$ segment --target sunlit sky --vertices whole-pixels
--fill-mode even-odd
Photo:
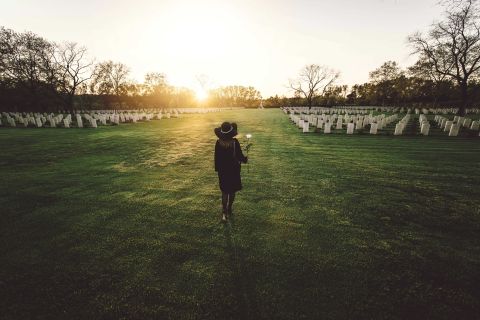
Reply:
[[[368,73],[388,60],[395,60],[403,66],[409,66],[413,62],[405,38],[412,32],[425,29],[436,19],[441,18],[441,9],[436,4],[438,0],[256,0],[210,0],[204,1],[196,0],[82,0],[0,0],[0,25],[19,31],[32,31],[50,40],[57,41],[74,41],[86,46],[96,61],[112,60],[124,63],[130,67],[132,80],[142,81],[146,72],[161,72],[166,74],[170,83],[198,90],[198,75],[205,75],[209,80],[209,87],[224,85],[251,85],[259,89],[264,97],[276,94],[288,94],[288,79],[295,77],[304,64],[327,65],[342,72],[339,84],[363,83],[368,80]]]

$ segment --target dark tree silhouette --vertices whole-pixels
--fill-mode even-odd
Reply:
[[[480,69],[480,24],[478,2],[477,0],[449,0],[441,2],[446,8],[444,20],[434,24],[426,35],[418,32],[410,36],[408,40],[413,49],[413,53],[419,53],[434,69],[438,74],[443,75],[455,81],[460,89],[461,97],[461,102],[459,110],[459,114],[464,115],[469,102],[468,97],[468,86],[469,82]]]
[[[339,72],[324,66],[312,64],[310,65],[306,65],[300,72],[297,78],[289,81],[289,86],[293,91],[295,95],[304,97],[306,99],[307,105],[311,108],[315,98],[324,93],[328,87],[332,85],[340,76]]]

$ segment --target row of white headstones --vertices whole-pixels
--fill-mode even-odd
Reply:
[[[306,133],[310,132],[310,126],[322,130],[326,134],[331,133],[333,124],[336,122],[335,129],[340,130],[346,125],[346,134],[354,134],[355,130],[365,129],[370,124],[369,133],[374,135],[399,118],[398,114],[389,115],[381,114],[374,117],[372,113],[365,115],[369,110],[341,110],[329,109],[329,114],[318,114],[318,110],[311,110],[300,109],[309,113],[301,113],[297,115],[298,108],[282,108],[286,114],[290,114],[290,118],[292,122]],[[436,115],[435,120],[440,127],[449,133],[449,136],[457,136],[462,126],[471,130],[479,131],[479,121],[473,121],[469,118],[456,116],[453,121],[449,121],[444,116]],[[430,132],[430,124],[425,114],[428,114],[428,110],[424,109],[419,117],[420,133],[423,135],[428,136]],[[403,135],[404,130],[411,119],[411,113],[408,113],[395,124],[394,135]],[[343,115],[335,113],[335,111],[343,112]],[[411,112],[411,110],[406,111]]]
[[[440,115],[436,115],[434,120],[437,124],[443,131],[448,132],[448,136],[458,136],[461,128],[468,128],[471,130],[478,131],[480,128],[480,121],[473,121],[472,119],[465,117],[455,116],[453,120],[448,120],[447,118]],[[480,137],[480,131],[479,134]]]
[[[77,128],[86,128],[84,127],[96,128],[100,125],[118,125],[121,123],[135,123],[138,121],[144,121],[177,118],[184,113],[206,113],[219,111],[219,109],[180,108],[180,109],[145,111],[118,111],[98,110],[72,114],[55,113],[32,113],[2,112],[0,118],[0,126],[19,127],[30,127],[43,128],[41,127],[55,128],[59,127],[64,128],[76,127]]]
[[[381,130],[399,118],[397,114],[388,116],[384,114],[373,116],[372,114],[368,115],[363,115],[359,114],[355,115],[340,115],[336,114],[328,115],[324,114],[318,116],[314,115],[310,115],[290,113],[290,118],[292,122],[306,133],[311,132],[310,127],[316,128],[321,130],[327,134],[331,133],[334,125],[336,130],[342,130],[346,125],[346,134],[354,134],[355,129],[356,130],[364,129],[370,125],[370,134],[377,134],[378,130]],[[396,124],[395,135],[401,135],[405,127],[410,119],[410,115],[407,115]]]
[[[320,115],[321,114],[368,114],[372,112],[389,113],[398,113],[402,114],[406,113],[425,114],[441,115],[458,114],[458,108],[421,108],[423,109],[415,108],[393,107],[363,106],[355,107],[340,106],[335,108],[315,107],[310,108],[306,107],[283,107],[282,110],[287,111],[293,111],[297,113],[312,114]],[[480,114],[480,108],[470,108],[466,110],[466,114]]]

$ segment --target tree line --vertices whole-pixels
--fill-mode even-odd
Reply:
[[[142,84],[130,79],[130,68],[123,63],[110,61],[96,62],[88,54],[87,48],[73,42],[55,43],[31,32],[20,33],[0,26],[0,110],[27,111],[46,111],[82,109],[159,108],[191,107],[199,104],[193,90],[168,84],[166,74],[155,72],[147,73]],[[252,87],[238,86],[225,86],[210,90],[209,97],[201,106],[247,106],[258,106],[261,96],[259,91]]]
[[[297,86],[292,97],[284,97],[274,96],[264,100],[264,106],[269,107],[287,105],[324,106],[346,105],[359,106],[393,106],[436,107],[469,106],[480,106],[480,80],[471,78],[467,86],[467,98],[464,103],[459,86],[453,80],[442,77],[431,78],[420,65],[421,61],[406,69],[401,69],[396,61],[387,61],[369,74],[369,82],[362,84],[356,84],[351,87],[331,83],[326,86],[308,87],[318,81],[312,79],[303,81],[304,87]],[[323,68],[316,65],[308,65],[300,72],[301,77],[312,72],[305,69]]]

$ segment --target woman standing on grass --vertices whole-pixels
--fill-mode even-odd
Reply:
[[[237,134],[237,127],[236,123],[223,122],[220,128],[214,128],[215,135],[220,139],[216,140],[214,161],[215,165],[215,169],[218,173],[220,189],[222,193],[222,199],[223,213],[222,220],[226,221],[228,216],[232,214],[232,207],[235,197],[235,193],[242,189],[241,178],[240,174],[241,168],[241,163],[247,163],[248,158],[243,155],[239,141],[234,138]]]

